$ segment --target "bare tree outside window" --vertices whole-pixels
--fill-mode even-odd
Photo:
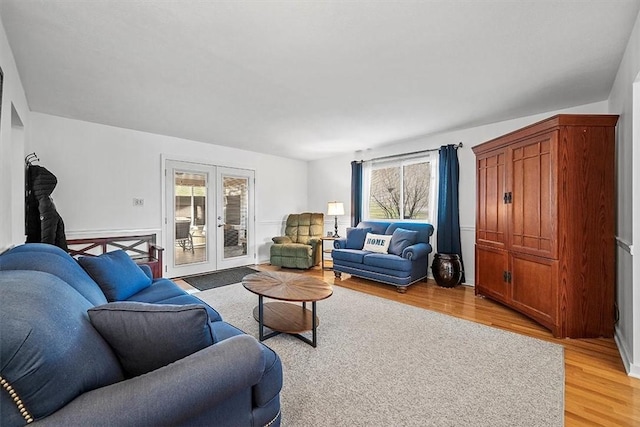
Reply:
[[[397,167],[388,168],[374,169],[371,175],[370,203],[369,205],[371,218],[382,219],[400,219],[400,169]]]
[[[431,185],[430,181],[431,173],[431,162],[425,162],[423,163],[417,163],[409,165],[403,167],[404,208],[403,211],[404,219],[427,219],[430,211],[429,203],[431,199],[430,194]]]
[[[371,171],[369,209],[369,218],[374,219],[400,219],[429,220],[430,204],[432,198],[430,193],[432,185],[431,180],[431,162],[422,162],[374,169]]]

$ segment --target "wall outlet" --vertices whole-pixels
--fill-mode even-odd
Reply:
[[[141,207],[144,206],[144,199],[142,198],[133,198],[133,206],[137,207]]]

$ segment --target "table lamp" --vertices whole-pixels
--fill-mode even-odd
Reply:
[[[334,201],[335,202],[330,202],[328,203],[328,207],[327,214],[329,215],[333,215],[335,218],[335,230],[334,237],[338,238],[339,237],[338,232],[338,227],[337,216],[340,215],[344,215],[344,206],[342,202],[338,202]]]

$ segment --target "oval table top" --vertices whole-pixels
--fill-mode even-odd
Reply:
[[[263,271],[245,276],[242,281],[243,286],[248,290],[258,295],[278,300],[301,302],[311,302],[325,299],[332,295],[333,291],[331,285],[317,278],[299,274],[276,271]]]

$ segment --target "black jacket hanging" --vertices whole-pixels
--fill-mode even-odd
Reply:
[[[52,173],[42,166],[33,165],[29,165],[28,169],[26,219],[27,243],[34,242],[39,242],[53,244],[67,251],[67,246],[64,227],[64,223],[61,217],[58,213],[51,197],[51,195],[57,184],[57,178]]]

